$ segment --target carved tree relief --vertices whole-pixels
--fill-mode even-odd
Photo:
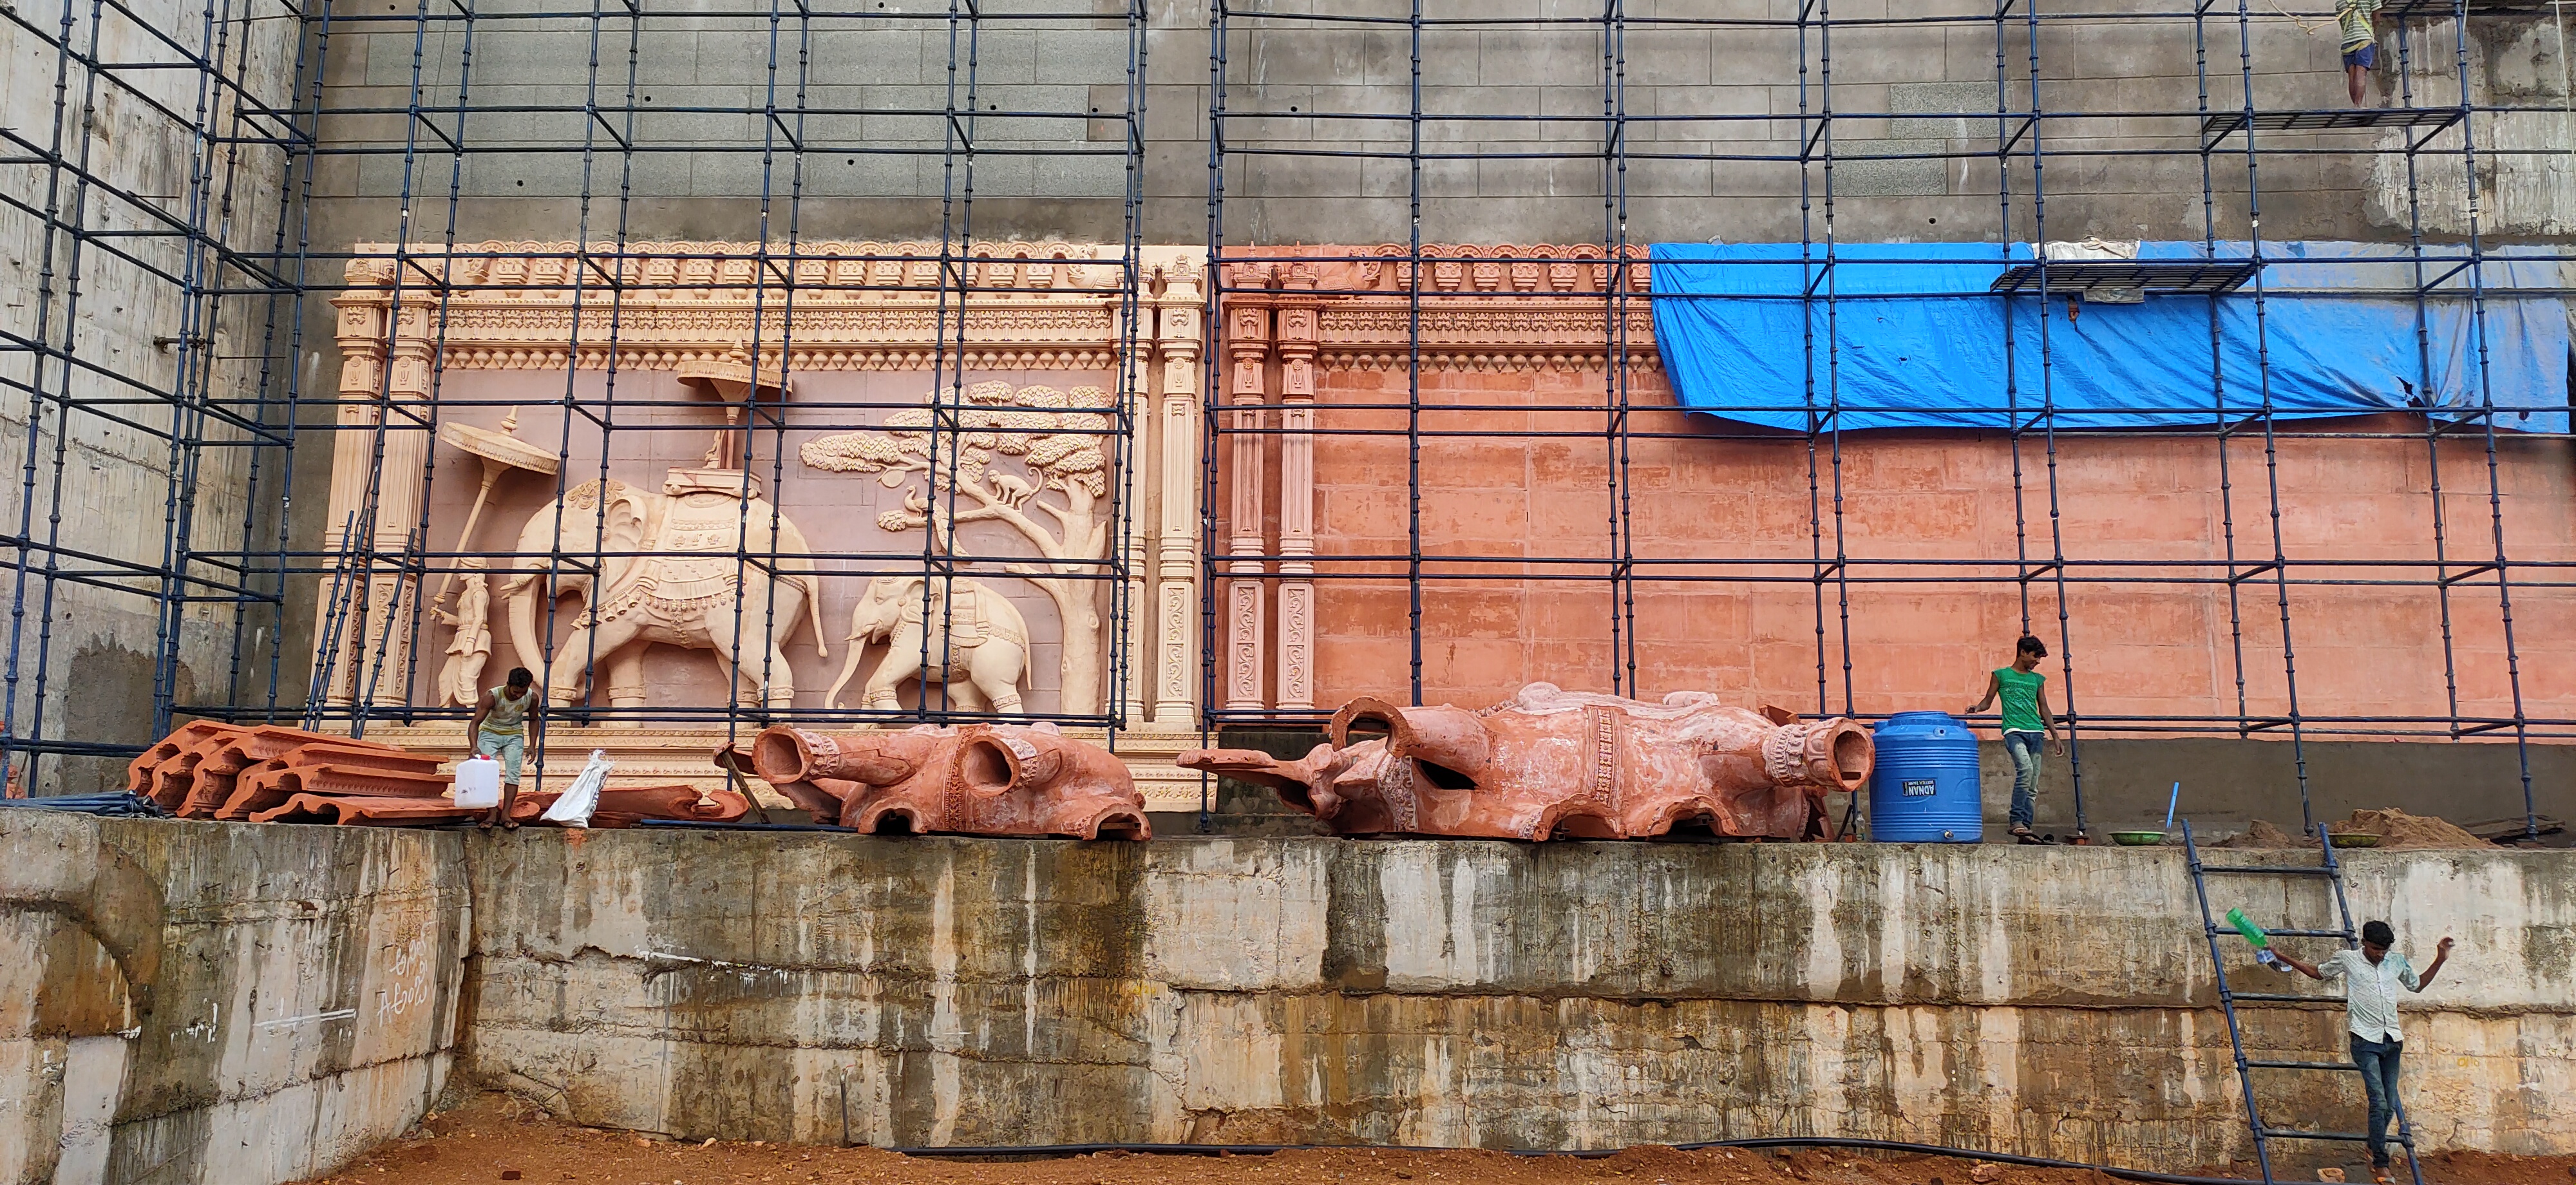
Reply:
[[[1052,388],[993,381],[967,387],[954,408],[954,426],[933,431],[933,409],[911,407],[889,415],[884,431],[860,431],[817,438],[800,449],[805,464],[828,471],[874,473],[888,489],[904,489],[903,508],[882,513],[877,523],[891,532],[927,528],[943,553],[956,554],[955,531],[962,524],[987,521],[1007,524],[1029,541],[1044,562],[1004,565],[1004,571],[1027,579],[1052,599],[1062,622],[1061,712],[1088,715],[1102,711],[1105,669],[1099,608],[1112,518],[1107,455],[1102,446],[1113,426],[1114,395],[1096,387]],[[996,457],[1014,458],[1025,475],[994,469]]]

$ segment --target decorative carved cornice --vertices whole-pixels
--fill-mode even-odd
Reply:
[[[1419,250],[1422,271],[1418,309],[1414,294],[1415,264],[1403,244],[1365,247],[1250,248],[1269,258],[1224,264],[1226,324],[1240,335],[1238,311],[1319,309],[1316,363],[1326,370],[1391,370],[1417,363],[1425,370],[1493,372],[1600,372],[1613,352],[1612,294],[1618,295],[1620,350],[1631,368],[1658,369],[1644,247],[1629,247],[1622,263],[1596,244],[1491,245],[1427,244]],[[1273,345],[1256,339],[1250,347],[1257,355]],[[1229,337],[1229,349],[1242,350],[1240,337]]]
[[[613,349],[620,368],[666,369],[746,351],[800,370],[915,371],[958,359],[984,368],[1091,369],[1114,366],[1127,345],[1121,306],[1130,271],[1113,246],[978,242],[942,260],[938,243],[832,241],[799,244],[792,257],[778,244],[646,242],[626,245],[496,240],[443,247],[360,244],[346,271],[351,288],[338,296],[344,350],[355,357],[375,353],[387,337],[439,349],[445,365],[467,369],[605,367]],[[1156,257],[1138,264],[1170,279],[1195,273],[1188,259]],[[1152,326],[1145,325],[1136,345],[1151,345]]]

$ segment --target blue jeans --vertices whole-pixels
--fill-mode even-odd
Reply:
[[[2391,1163],[2386,1147],[2386,1131],[2397,1105],[2401,1041],[2379,1042],[2352,1035],[2349,1043],[2353,1060],[2360,1070],[2364,1082],[2368,1109],[2365,1135],[2372,1165],[2384,1168]]]
[[[2010,826],[2027,828],[2032,824],[2035,808],[2035,800],[2041,768],[2041,749],[2045,734],[2017,731],[2003,733],[2004,743],[2015,770],[2014,785],[2009,817]]]

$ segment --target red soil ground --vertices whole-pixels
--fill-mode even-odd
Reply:
[[[2032,1169],[1937,1157],[1859,1155],[1833,1150],[1800,1150],[1793,1153],[1641,1147],[1603,1158],[1525,1157],[1496,1152],[1386,1152],[1352,1149],[1237,1156],[1096,1155],[1055,1158],[975,1161],[909,1157],[876,1149],[734,1143],[685,1144],[567,1125],[490,1100],[427,1120],[410,1138],[394,1141],[315,1185],[462,1185],[501,1181],[603,1185],[1211,1185],[1281,1185],[1328,1181],[1338,1185],[1869,1185],[2122,1185],[2116,1179],[2088,1170]],[[2576,1156],[2536,1157],[2446,1153],[2427,1160],[2425,1178],[2436,1185],[2569,1185],[2576,1180]],[[2348,1176],[2366,1184],[2368,1176],[2356,1162]]]

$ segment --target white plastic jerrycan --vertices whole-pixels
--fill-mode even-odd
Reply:
[[[470,809],[490,809],[500,805],[501,773],[499,762],[487,756],[477,755],[458,762],[454,773],[453,796],[456,807]]]

